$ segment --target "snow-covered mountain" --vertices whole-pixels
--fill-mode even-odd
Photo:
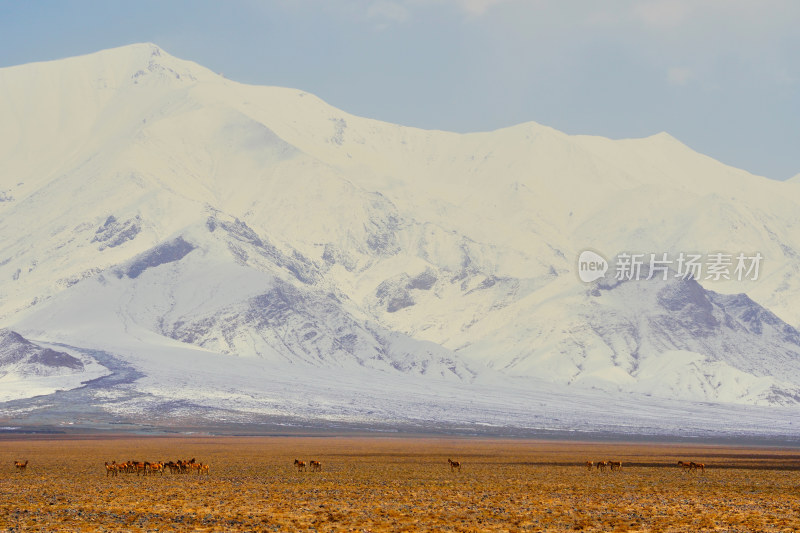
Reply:
[[[69,352],[84,367],[71,367],[62,389],[74,388],[81,373],[97,415],[181,418],[189,408],[252,420],[273,416],[305,419],[434,422],[564,429],[625,426],[627,432],[685,427],[685,413],[715,412],[695,427],[730,432],[732,421],[751,432],[796,434],[791,408],[800,402],[800,281],[800,186],[754,176],[697,153],[666,134],[623,140],[568,135],[533,122],[486,133],[460,134],[415,129],[352,116],[301,90],[241,85],[147,43],[62,60],[0,69],[0,325],[29,340]],[[613,260],[606,278],[583,284],[576,273],[579,253],[587,248],[610,259],[622,253],[762,256],[758,277],[684,280],[670,270],[667,279],[616,280]],[[16,387],[7,420],[43,415],[20,399],[42,392]],[[622,418],[603,416],[610,404]]]
[[[68,353],[33,343],[14,332],[6,329],[0,329],[0,402],[35,395],[50,394],[62,388],[72,388],[80,386],[84,380],[101,377],[109,372],[91,359],[73,356]]]

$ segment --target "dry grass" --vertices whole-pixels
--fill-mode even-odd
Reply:
[[[787,450],[651,445],[628,445],[453,439],[321,438],[167,438],[0,441],[0,530],[11,531],[457,531],[800,531],[800,451]],[[191,457],[211,465],[210,476],[182,475],[106,477],[103,461],[187,459]],[[586,471],[585,460],[623,460],[622,471]],[[293,465],[294,458],[322,460],[322,472],[298,472]],[[678,460],[702,461],[707,467],[705,474],[683,472],[676,464]],[[26,473],[17,473],[13,462],[30,459]],[[447,458],[462,461],[461,472],[451,472]]]

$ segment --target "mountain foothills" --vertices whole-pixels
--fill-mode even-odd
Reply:
[[[487,133],[460,134],[415,129],[349,115],[300,90],[242,85],[145,43],[79,57],[0,69],[0,327],[0,424],[21,425],[68,419],[73,423],[191,424],[214,423],[351,424],[382,426],[596,430],[630,433],[800,434],[800,305],[800,183],[767,181],[697,153],[667,134],[624,140],[568,135],[532,122]],[[732,260],[726,275],[681,279],[677,263],[655,276],[647,269],[650,257],[723,254]],[[604,278],[585,284],[577,275],[579,253],[590,248],[611,263]],[[620,254],[643,254],[643,276],[620,275]],[[744,278],[734,271],[738,254],[762,259]]]

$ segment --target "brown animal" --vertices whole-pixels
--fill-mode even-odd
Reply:
[[[195,457],[187,461],[185,460],[179,460],[171,466],[167,465],[173,473],[186,473],[196,468],[196,462]]]
[[[209,465],[207,464],[201,464],[199,470],[198,469],[198,474],[204,474],[208,475],[209,473]]]
[[[26,461],[24,463],[20,461],[15,461],[15,469],[16,467],[17,472],[23,472],[26,468],[28,464],[28,460],[24,460]]]
[[[704,463],[700,463],[690,462],[690,470],[695,470],[695,471],[699,470],[703,473],[705,467]]]
[[[309,463],[312,472],[313,471],[321,471],[322,467],[321,462],[316,460],[311,460]]]
[[[130,468],[137,473],[137,476],[142,475],[146,475],[147,473],[148,463],[142,462],[131,462]]]
[[[153,475],[156,473],[160,473],[163,477],[164,469],[164,462],[156,462],[154,463],[146,463],[147,467],[146,471]]]
[[[293,464],[297,467],[298,471],[305,471],[306,469],[306,463],[303,461],[298,460],[300,459],[295,459]]]
[[[594,463],[591,461],[586,461],[585,465],[587,469],[587,470],[591,471],[593,467]]]
[[[596,463],[596,468],[599,470],[604,471],[606,467],[607,465],[608,467],[608,462],[606,461],[600,461]]]
[[[611,471],[616,470],[614,469],[620,470],[622,467],[622,462],[620,461],[609,461],[607,462],[609,466]]]
[[[459,461],[452,461],[452,460],[448,458],[448,462],[451,468],[451,471],[455,470],[459,470],[460,472],[461,464]]]
[[[118,469],[117,464],[113,460],[111,464],[107,462],[104,463],[106,468],[107,476],[113,476],[111,477],[118,475]]]
[[[690,472],[699,470],[703,473],[705,467],[704,463],[698,463],[691,461],[690,462],[678,461],[677,465],[682,467],[684,471],[688,471]]]

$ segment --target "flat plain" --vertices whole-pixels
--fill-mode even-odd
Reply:
[[[692,445],[565,442],[455,438],[320,437],[161,437],[6,438],[0,441],[0,531],[553,531],[800,531],[800,449]],[[190,460],[210,464],[208,475],[162,473],[108,475],[104,462]],[[622,461],[622,469],[587,469],[586,461]],[[294,459],[321,461],[321,471],[296,469]],[[704,462],[705,471],[681,469],[678,461]],[[28,466],[20,472],[13,462],[28,460]],[[460,462],[460,469],[452,469],[447,459]]]

